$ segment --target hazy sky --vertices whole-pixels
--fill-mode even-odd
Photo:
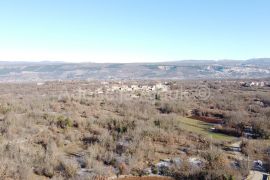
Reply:
[[[5,61],[38,61],[47,60],[70,61],[109,62],[123,62],[166,61],[186,59],[244,59],[258,57],[270,57],[270,0],[1,0],[0,5],[0,60]]]

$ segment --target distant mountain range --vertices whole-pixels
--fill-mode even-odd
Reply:
[[[54,62],[47,61],[39,62],[10,62],[0,61],[0,82],[15,82],[38,81],[61,80],[94,80],[133,79],[210,79],[216,78],[217,79],[248,78],[265,78],[270,77],[270,58],[262,58],[260,59],[238,60],[221,60],[217,61],[211,60],[187,60],[170,62],[150,63],[76,63]]]

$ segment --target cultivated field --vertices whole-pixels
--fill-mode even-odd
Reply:
[[[211,127],[212,129],[214,126],[214,124],[208,123],[190,118],[183,117],[179,117],[179,123],[181,123],[181,127],[186,130],[191,132],[203,135],[209,138],[211,138],[222,141],[232,141],[236,139],[236,137],[235,137],[220,133],[215,133],[211,131]]]

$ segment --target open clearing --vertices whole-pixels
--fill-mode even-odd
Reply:
[[[132,177],[118,178],[118,180],[173,180],[173,178],[164,177],[154,176],[151,176],[147,177]]]
[[[235,137],[226,135],[224,134],[211,132],[211,129],[214,125],[210,123],[208,123],[201,121],[189,118],[184,117],[180,117],[182,118],[179,118],[179,122],[182,124],[182,128],[188,131],[197,133],[203,135],[208,136],[206,137],[211,137],[214,139],[224,141],[231,141],[236,139]]]

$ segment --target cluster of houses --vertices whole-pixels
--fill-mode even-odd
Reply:
[[[153,91],[166,92],[169,90],[169,86],[167,84],[159,83],[158,83],[154,85],[134,85],[118,84],[114,84],[110,85],[104,82],[102,83],[104,86],[99,88],[95,90],[95,93],[99,94],[106,93],[123,92],[151,92]]]
[[[270,84],[266,83],[268,82],[262,81],[252,81],[248,82],[240,82],[240,85],[244,87],[262,87],[269,86]]]
[[[128,92],[133,91],[143,91],[147,92],[154,91],[161,91],[165,92],[168,91],[168,86],[161,83],[159,83],[157,84],[152,86],[146,85],[133,85],[129,86],[127,85],[123,85],[117,86],[119,85],[113,85],[110,90],[113,91],[124,91]]]

